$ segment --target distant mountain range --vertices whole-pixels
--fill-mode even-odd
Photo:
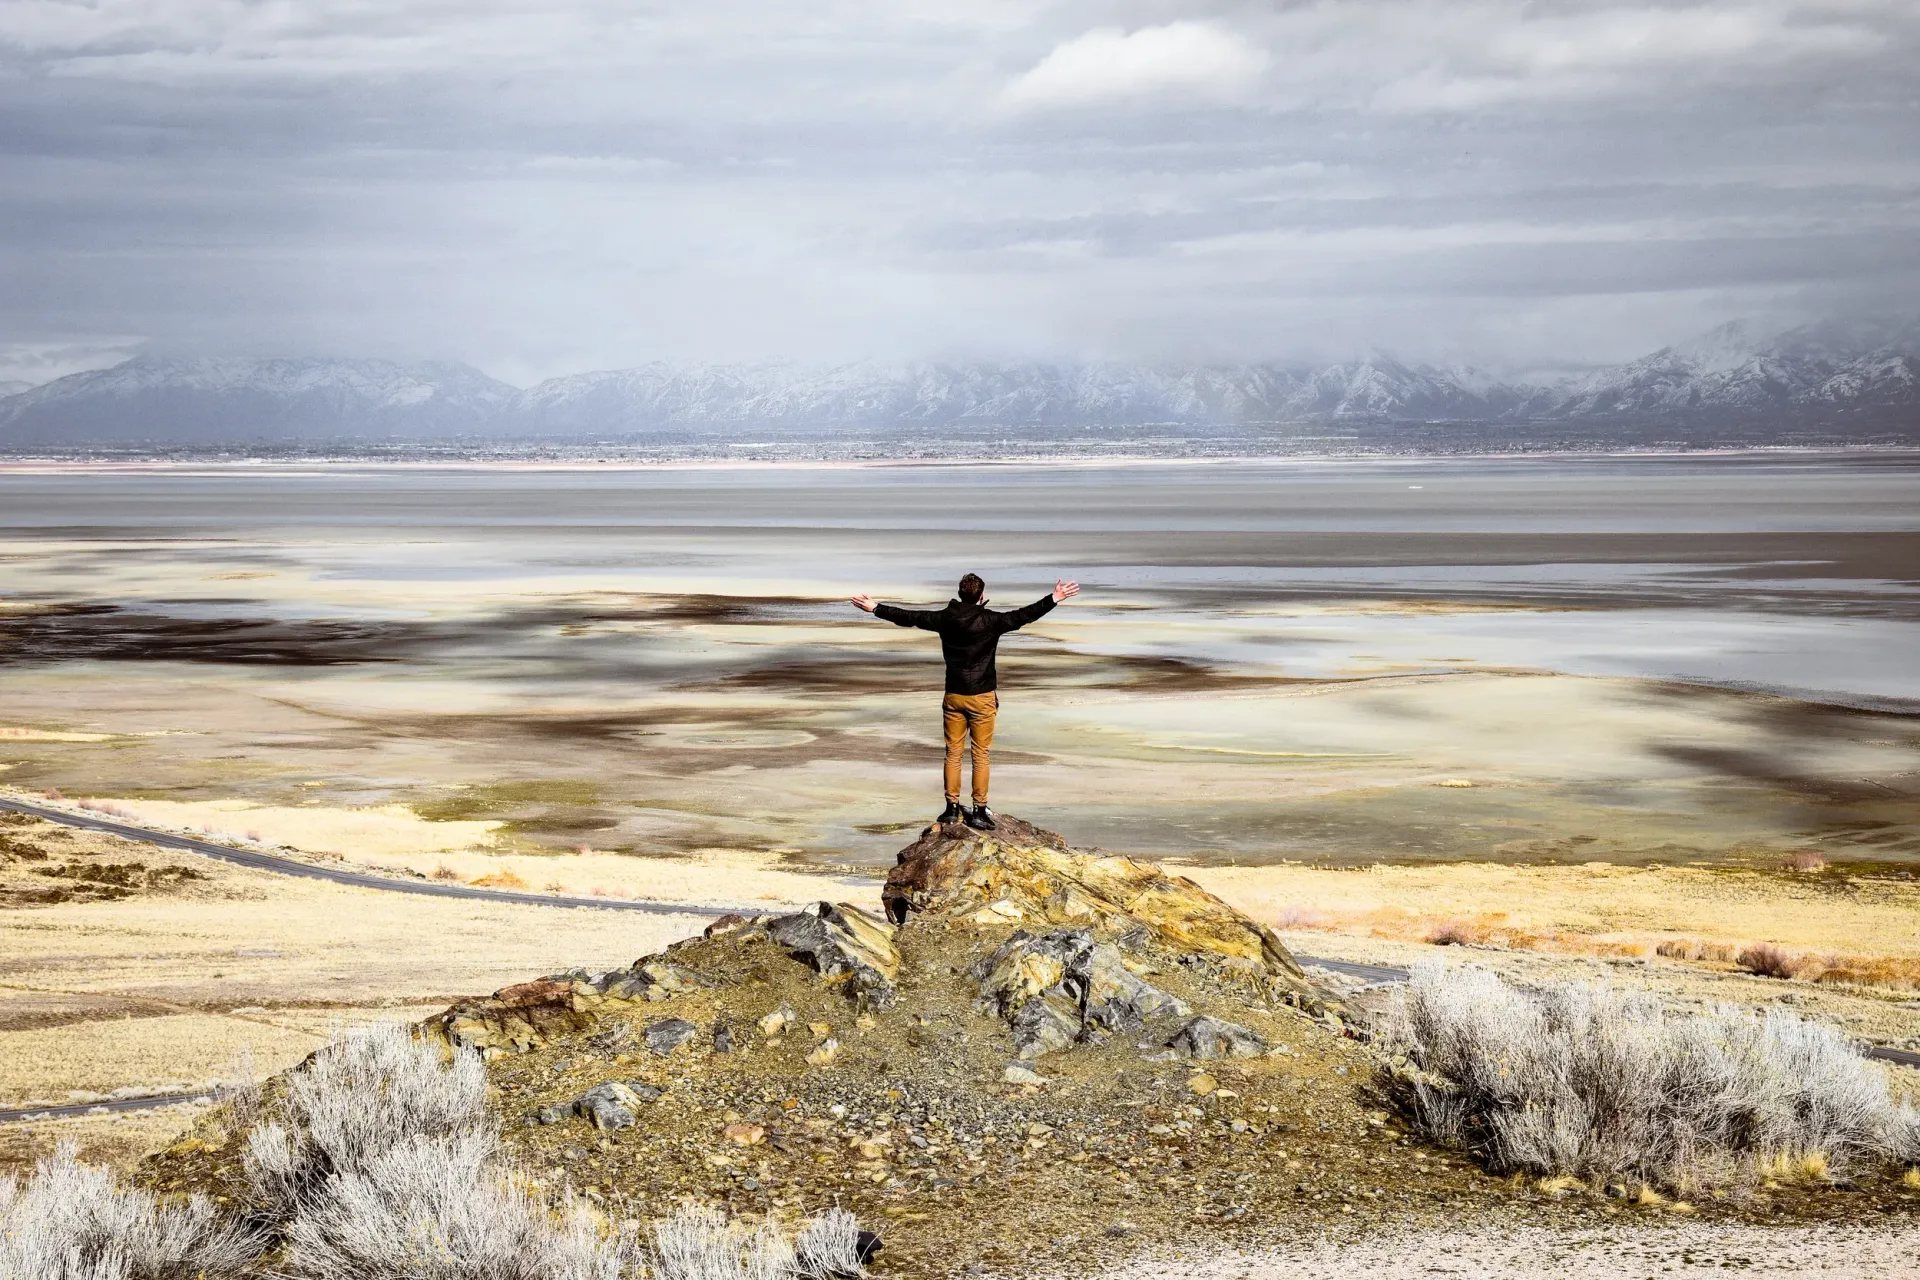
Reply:
[[[1385,358],[1316,366],[1288,364],[1198,365],[925,363],[804,370],[781,365],[649,365],[555,378],[523,391],[459,363],[400,364],[378,359],[137,357],[110,369],[76,374],[0,397],[0,447],[51,447],[108,444],[239,445],[348,440],[583,439],[668,433],[723,438],[748,432],[914,435],[1040,428],[1118,429],[1363,424],[1577,424],[1603,431],[1609,423],[1729,422],[1756,438],[1838,420],[1920,431],[1920,320],[1823,324],[1767,335],[1739,322],[1634,361],[1550,385],[1505,382],[1470,368],[1407,364]]]

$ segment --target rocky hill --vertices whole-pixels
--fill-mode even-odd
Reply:
[[[1497,1178],[1477,1162],[1529,1136],[1556,1148],[1614,1142],[1617,1134],[1533,1123],[1612,1039],[1635,1048],[1607,1090],[1637,1090],[1660,1019],[1642,997],[1568,996],[1593,1025],[1566,1045],[1574,1075],[1553,1066],[1568,1017],[1480,971],[1455,995],[1445,983],[1375,1019],[1372,1047],[1355,1036],[1354,1011],[1313,982],[1271,931],[1185,879],[1139,861],[1068,848],[1059,836],[1008,817],[994,834],[934,825],[903,849],[875,907],[822,903],[793,914],[716,920],[705,932],[612,972],[554,974],[450,1007],[417,1030],[443,1047],[486,1111],[519,1195],[590,1201],[598,1220],[629,1234],[687,1204],[721,1222],[789,1222],[845,1210],[881,1242],[881,1274],[1084,1274],[1145,1251],[1228,1248],[1348,1230],[1594,1226],[1619,1213],[1906,1214],[1920,1204],[1920,1175],[1875,1168],[1915,1126],[1834,1035],[1723,1015],[1748,1075],[1767,1036],[1783,1035],[1785,1094],[1760,1125],[1834,1114],[1800,1069],[1838,1081],[1851,1106],[1877,1097],[1890,1133],[1848,1139],[1866,1158],[1843,1180],[1791,1124],[1743,1185],[1766,1178],[1762,1199],[1704,1184],[1706,1204],[1682,1204],[1619,1172],[1642,1154],[1637,1146],[1581,1178],[1554,1174],[1558,1160],[1509,1159]],[[157,1192],[199,1191],[240,1210],[260,1200],[263,1170],[293,1159],[279,1115],[343,1068],[338,1045],[269,1087],[266,1097],[216,1114],[146,1166],[144,1181]],[[1679,1019],[1675,1099],[1701,1092],[1699,1045]],[[1428,1142],[1436,1125],[1465,1133],[1492,1124],[1504,1138]],[[1594,1020],[1617,1005],[1617,1027]]]
[[[425,1025],[427,1033],[483,1053],[510,1154],[549,1187],[567,1183],[618,1217],[648,1218],[685,1198],[753,1215],[849,1208],[885,1238],[884,1270],[917,1275],[956,1273],[974,1264],[1085,1262],[1204,1231],[1248,1234],[1290,1217],[1318,1219],[1375,1201],[1378,1161],[1410,1139],[1363,1099],[1367,1055],[1347,1034],[1340,1007],[1308,980],[1272,932],[1187,881],[1133,860],[1070,851],[1057,836],[1009,819],[990,837],[959,826],[932,828],[902,853],[879,911],[824,903],[795,915],[722,919],[696,937],[609,974],[556,974],[451,1008]],[[161,1188],[217,1186],[238,1197],[243,1134],[201,1134],[155,1160],[150,1175]],[[1408,1210],[1455,1200],[1482,1174],[1442,1157],[1427,1176],[1389,1193]]]

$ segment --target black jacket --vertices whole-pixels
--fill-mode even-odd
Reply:
[[[1050,594],[1023,608],[1003,612],[953,599],[941,610],[912,610],[884,604],[875,607],[874,616],[900,625],[939,633],[946,665],[945,692],[969,695],[988,693],[997,690],[996,651],[1000,636],[1029,624],[1049,612],[1056,604]]]

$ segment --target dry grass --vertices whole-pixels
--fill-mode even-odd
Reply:
[[[1910,923],[1920,912],[1920,884],[1896,879],[1854,881],[1843,896],[1821,888],[1811,876],[1685,867],[1453,865],[1339,868],[1181,866],[1180,871],[1276,927],[1401,941],[1487,947],[1599,958],[1648,956],[1732,966],[1743,950],[1765,944],[1781,950],[1798,980],[1897,990],[1920,990],[1920,944]]]
[[[1775,1153],[1756,1162],[1755,1171],[1759,1177],[1779,1185],[1823,1185],[1831,1180],[1830,1163],[1825,1153],[1818,1151],[1784,1151]]]
[[[528,882],[511,869],[504,869],[473,878],[469,883],[476,887],[516,890],[524,890],[528,888]]]
[[[1662,957],[1715,964],[1732,965],[1735,961],[1740,948],[1735,944],[1690,938],[1668,938],[1657,944],[1656,953]]]
[[[93,797],[80,801],[80,806],[148,825],[201,832],[218,839],[251,839],[313,852],[353,856],[382,856],[390,854],[425,854],[490,846],[500,823],[491,821],[434,822],[423,819],[402,805],[389,805],[358,809],[298,806],[260,806],[244,800],[182,801]]]
[[[333,1026],[402,1013],[418,1018],[461,996],[487,993],[535,975],[573,967],[612,968],[699,930],[705,919],[441,900],[329,885],[208,864],[209,881],[190,898],[144,898],[0,912],[0,953],[7,957],[6,989],[0,989],[0,1016],[15,1008],[30,1016],[0,1019],[0,1099],[65,1101],[68,1090],[95,1091],[220,1079],[237,1053],[250,1046],[263,1074],[291,1066],[326,1038]]]
[[[56,1027],[0,1033],[0,1099],[10,1104],[88,1100],[125,1088],[154,1092],[209,1085],[226,1079],[235,1059],[250,1052],[259,1062],[278,1064],[294,1061],[312,1051],[325,1037],[250,1020],[198,1013],[83,1022]]]
[[[75,1116],[0,1126],[0,1173],[29,1174],[35,1162],[52,1156],[62,1142],[72,1143],[85,1161],[123,1174],[133,1171],[144,1157],[169,1145],[201,1115],[208,1111],[210,1104],[196,1104],[116,1114]]]

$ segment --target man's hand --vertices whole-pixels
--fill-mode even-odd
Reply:
[[[864,612],[871,614],[876,607],[876,603],[871,597],[864,594],[852,596],[850,603]]]
[[[1079,585],[1075,582],[1062,579],[1058,579],[1052,594],[1053,601],[1058,604],[1079,593],[1080,589]]]

